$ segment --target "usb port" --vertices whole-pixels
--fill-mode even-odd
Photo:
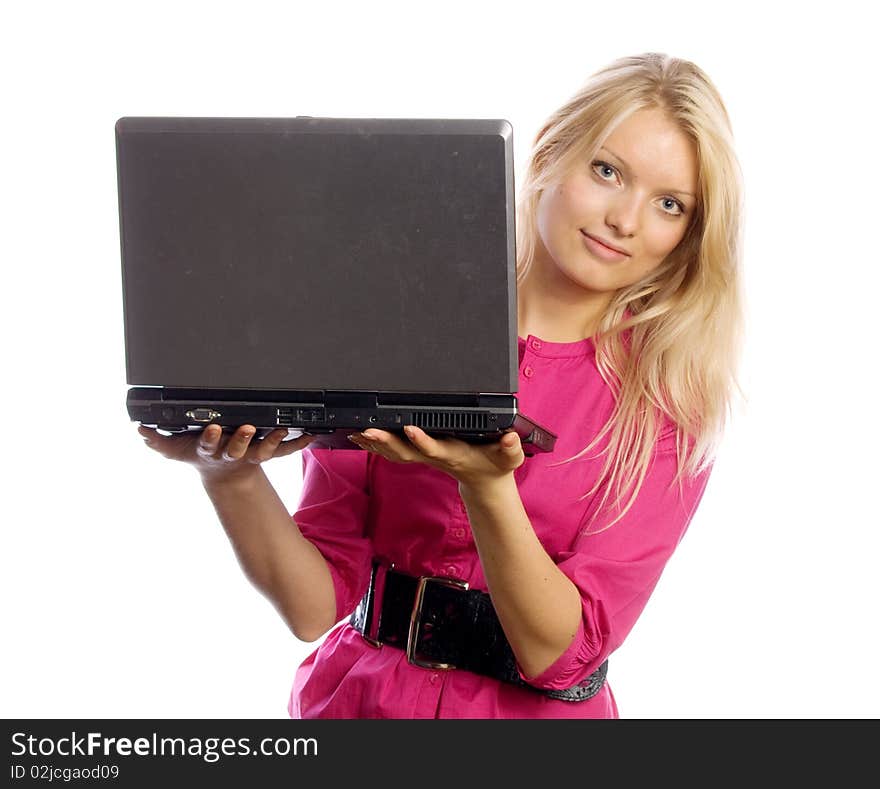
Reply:
[[[301,425],[309,423],[316,423],[325,419],[325,409],[321,408],[276,408],[276,422],[278,426],[285,426],[290,427],[296,425]]]

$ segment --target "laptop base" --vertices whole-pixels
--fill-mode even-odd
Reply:
[[[130,420],[171,433],[198,431],[210,424],[219,424],[228,432],[244,424],[254,425],[260,438],[278,427],[316,436],[312,446],[358,450],[346,436],[374,427],[403,435],[403,426],[414,425],[435,436],[449,435],[473,443],[488,443],[498,440],[503,433],[513,429],[519,434],[526,455],[552,451],[557,438],[554,434],[519,412],[515,395],[497,394],[456,395],[438,394],[403,395],[396,393],[357,392],[316,392],[215,390],[211,391],[132,386],[128,391],[126,405]]]

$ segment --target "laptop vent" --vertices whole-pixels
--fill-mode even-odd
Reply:
[[[417,411],[412,413],[413,423],[422,429],[449,430],[465,430],[484,431],[490,429],[488,414],[476,412],[447,412]]]

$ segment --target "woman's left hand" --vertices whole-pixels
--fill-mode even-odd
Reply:
[[[509,475],[524,462],[525,456],[518,433],[512,431],[502,434],[499,440],[489,444],[474,444],[452,438],[433,438],[417,427],[407,425],[404,429],[408,441],[392,433],[372,428],[348,437],[352,442],[393,462],[404,463],[421,462],[443,471],[465,485],[476,486],[501,479]]]

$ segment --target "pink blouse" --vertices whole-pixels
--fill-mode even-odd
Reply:
[[[426,669],[409,664],[402,649],[373,647],[346,621],[367,588],[372,558],[378,557],[411,575],[448,576],[467,580],[473,589],[488,590],[455,479],[424,464],[396,464],[361,450],[304,450],[302,496],[293,520],[328,560],[335,587],[338,623],[297,669],[288,709],[292,718],[617,718],[618,711],[609,683],[593,698],[578,702],[559,700],[467,671]],[[543,547],[581,592],[583,616],[578,634],[564,654],[542,674],[529,680],[533,686],[549,689],[567,688],[586,678],[624,641],[646,604],[666,564],[684,534],[703,493],[710,471],[673,485],[676,463],[674,432],[663,431],[638,498],[624,518],[607,530],[584,533],[602,493],[584,499],[601,469],[601,459],[586,456],[574,462],[554,466],[584,449],[613,412],[613,395],[597,371],[593,341],[554,344],[532,336],[519,340],[519,406],[521,411],[558,435],[555,451],[530,456],[514,474],[524,508]],[[589,525],[591,532],[601,529],[610,515]]]

